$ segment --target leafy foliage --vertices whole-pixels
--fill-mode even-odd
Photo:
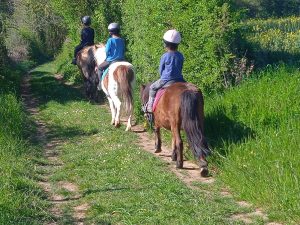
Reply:
[[[40,0],[36,1],[26,0],[19,0],[17,4],[12,4],[13,11],[6,23],[6,44],[10,57],[18,61],[26,59],[32,59],[41,62],[48,58],[53,57],[62,44],[66,34],[66,29],[64,29],[64,24],[61,18],[54,14],[50,3]]]
[[[159,78],[158,69],[160,56],[164,53],[162,42],[163,33],[167,30],[172,28],[180,31],[183,37],[179,50],[185,55],[184,74],[187,80],[192,82],[205,89],[218,89],[222,88],[223,75],[229,70],[230,65],[230,61],[234,56],[231,50],[231,45],[238,23],[238,14],[234,13],[230,5],[221,0],[208,1],[177,1],[173,0],[165,1],[128,0],[120,1],[116,0],[110,1],[102,1],[76,2],[52,0],[52,5],[56,11],[62,15],[70,31],[69,36],[71,42],[75,44],[79,37],[79,33],[80,17],[86,14],[92,15],[92,27],[96,28],[97,40],[105,42],[108,37],[107,26],[110,22],[118,22],[121,24],[122,34],[126,39],[127,43],[127,58],[134,64],[137,69],[139,80],[143,82]]]
[[[169,29],[177,29],[182,33],[183,40],[178,49],[185,55],[184,71],[184,76],[188,81],[192,82],[205,89],[218,89],[222,87],[222,75],[228,71],[230,59],[234,57],[231,51],[231,42],[234,36],[235,29],[237,28],[237,15],[232,12],[229,4],[218,1],[186,1],[182,2],[176,1],[141,1],[129,0],[123,6],[123,28],[129,43],[129,51],[133,64],[137,66],[139,77],[142,81],[146,81],[156,79],[159,77],[158,73],[159,59],[163,52],[162,37],[164,32]]]

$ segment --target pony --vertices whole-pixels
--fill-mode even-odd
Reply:
[[[199,161],[200,175],[204,177],[208,176],[208,170],[206,158],[211,152],[204,136],[204,100],[201,91],[193,84],[186,82],[176,82],[166,87],[157,104],[153,113],[155,140],[155,153],[158,153],[162,151],[161,146],[161,138],[160,129],[164,128],[171,131],[172,135],[172,161],[176,161],[176,168],[183,168],[183,142],[181,137],[180,130],[182,129],[186,132],[188,143],[194,155]],[[149,97],[149,92],[150,84],[146,85],[141,85],[140,94],[143,109],[146,105]]]
[[[101,82],[101,88],[105,94],[109,102],[112,117],[111,124],[116,127],[120,127],[120,119],[121,109],[124,109],[128,117],[126,131],[131,130],[131,126],[133,113],[133,90],[135,82],[135,72],[132,64],[128,62],[124,61],[113,62],[108,68],[108,71],[103,73],[101,80],[98,82]],[[99,65],[106,59],[105,46],[103,44],[95,51],[96,71]]]
[[[84,85],[85,91],[87,97],[92,100],[96,100],[98,96],[97,87],[98,82],[99,82],[97,74],[94,69],[96,64],[95,57],[95,53],[98,47],[99,48],[103,46],[101,45],[91,45],[93,46],[88,46],[82,49],[77,55],[76,59],[76,63],[80,71],[84,81]]]

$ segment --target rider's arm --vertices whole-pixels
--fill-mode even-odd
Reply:
[[[108,39],[107,43],[106,44],[105,50],[106,54],[106,57],[110,56],[111,43],[111,39]]]
[[[85,29],[82,29],[81,32],[81,44],[85,44],[87,36],[88,35]]]
[[[160,60],[159,72],[160,76],[161,76],[165,68],[165,55],[163,55]]]

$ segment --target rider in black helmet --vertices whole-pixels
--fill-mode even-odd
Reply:
[[[81,32],[81,41],[79,45],[75,47],[74,53],[74,57],[72,61],[72,64],[76,65],[76,59],[77,53],[85,47],[88,46],[94,45],[94,29],[90,27],[91,23],[91,19],[90,16],[85,16],[81,18],[81,21],[83,25],[83,28]]]

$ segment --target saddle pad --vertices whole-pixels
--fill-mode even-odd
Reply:
[[[162,89],[160,89],[156,94],[155,99],[153,105],[153,112],[154,112],[159,101],[161,97],[164,93],[166,89],[164,88]]]
[[[103,81],[105,77],[108,73],[109,67],[105,69],[102,75],[101,80],[102,81]]]

